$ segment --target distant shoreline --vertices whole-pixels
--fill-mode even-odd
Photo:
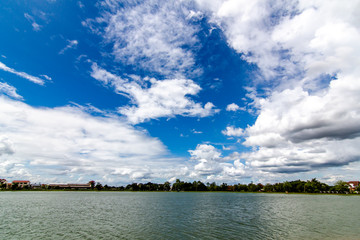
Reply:
[[[321,193],[287,192],[289,193],[283,192],[252,192],[246,191],[248,192],[242,191],[142,191],[120,190],[105,190],[77,189],[24,189],[18,190],[5,189],[1,190],[0,189],[0,193],[3,192],[94,192],[99,193],[104,192],[109,193],[107,192],[112,192],[135,193],[227,193],[232,194],[230,193],[252,194],[271,194],[294,195],[330,195],[335,196],[333,195],[342,196],[360,196],[360,194],[356,193]]]
[[[340,180],[333,186],[328,185],[319,181],[315,177],[311,180],[303,181],[302,180],[288,181],[272,184],[268,183],[264,185],[260,183],[238,184],[229,185],[225,182],[218,186],[215,182],[209,183],[211,182],[204,183],[200,181],[186,182],[177,179],[173,184],[167,181],[163,183],[154,183],[150,182],[146,183],[132,183],[125,186],[115,186],[103,185],[99,182],[91,181],[87,183],[47,184],[32,184],[27,180],[16,180],[11,182],[7,182],[6,179],[2,179],[0,190],[11,191],[111,191],[146,192],[223,192],[239,192],[262,193],[279,193],[292,194],[296,193],[307,194],[360,194],[360,181],[353,181],[347,182]]]

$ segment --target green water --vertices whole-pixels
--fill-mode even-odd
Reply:
[[[314,195],[228,193],[157,193],[135,192],[0,192],[0,239],[176,239],[360,239],[360,196]]]

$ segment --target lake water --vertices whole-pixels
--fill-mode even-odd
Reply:
[[[221,193],[209,192],[205,193],[147,192],[67,192],[56,191],[52,192],[0,192],[0,239],[155,239],[360,239],[360,196],[316,195],[269,194],[235,193]]]

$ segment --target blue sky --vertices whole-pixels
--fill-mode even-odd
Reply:
[[[172,1],[61,1],[44,1],[5,1],[0,4],[0,125],[0,176],[9,180],[26,179],[37,182],[79,182],[94,180],[114,185],[135,182],[161,182],[178,178],[189,181],[200,180],[207,182],[247,183],[251,181],[263,183],[316,177],[330,184],[339,179],[348,180],[358,179],[360,150],[360,91],[358,66],[360,62],[359,1],[344,2],[338,1],[267,1],[214,0]]]

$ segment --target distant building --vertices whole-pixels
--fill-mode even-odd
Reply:
[[[89,183],[85,183],[87,184],[68,184],[69,188],[72,189],[91,189],[91,184]]]
[[[39,183],[34,183],[36,184],[31,184],[31,188],[34,189],[41,189],[42,187],[43,186]]]
[[[14,180],[13,182],[12,180],[12,185],[17,184],[18,186],[18,188],[30,187],[30,181],[26,180]]]
[[[8,183],[6,179],[0,179],[0,186],[1,188],[5,188],[8,189],[9,188],[9,184],[10,184],[11,187],[11,183],[10,183]]]
[[[52,189],[91,189],[91,183],[89,182],[90,183],[82,184],[59,184],[53,183],[55,184],[49,184],[48,187]]]
[[[350,181],[347,183],[349,186],[350,192],[352,192],[356,190],[356,189],[359,185],[360,181]]]
[[[52,184],[48,184],[47,187],[53,189],[63,189],[68,187],[68,185],[66,184],[62,184],[54,183]]]

